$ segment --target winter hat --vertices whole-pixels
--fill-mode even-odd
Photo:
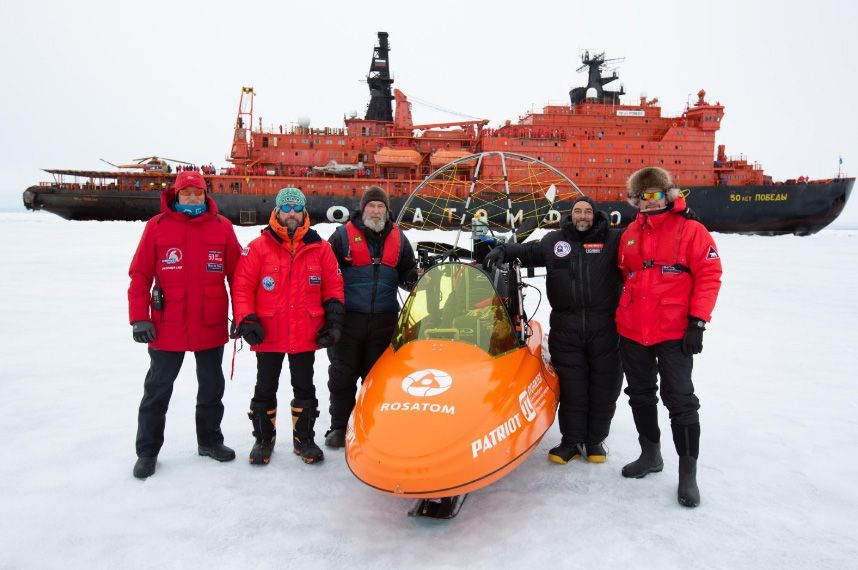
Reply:
[[[206,190],[207,186],[204,177],[197,171],[183,171],[178,174],[175,181],[174,187],[177,192],[180,190],[188,188],[194,188]]]
[[[647,167],[637,171],[630,176],[627,182],[627,192],[628,202],[633,206],[637,207],[640,201],[640,195],[649,188],[658,188],[666,192],[667,201],[672,202],[679,194],[679,190],[674,187],[670,174],[666,170],[656,167]]]
[[[276,197],[275,204],[278,208],[285,205],[289,205],[296,206],[294,205],[306,206],[306,199],[303,193],[298,188],[290,187],[280,189]]]
[[[572,210],[577,203],[584,202],[588,203],[592,208],[594,212],[597,210],[595,202],[592,198],[583,195],[576,198],[572,201],[572,205],[570,211]]]
[[[361,213],[370,201],[379,201],[383,203],[389,211],[390,209],[389,198],[386,192],[381,188],[377,186],[371,186],[366,189],[361,198],[360,203]]]

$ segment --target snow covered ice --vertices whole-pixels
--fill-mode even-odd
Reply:
[[[0,568],[401,568],[405,567],[854,568],[858,557],[858,535],[853,524],[858,513],[858,406],[855,383],[858,306],[858,230],[828,230],[807,238],[716,235],[724,265],[724,284],[700,357],[695,359],[694,383],[701,401],[700,508],[686,510],[676,502],[677,464],[665,408],[659,408],[666,469],[639,481],[621,478],[620,466],[637,457],[638,444],[626,395],[621,395],[610,438],[608,463],[555,465],[547,460],[547,452],[560,438],[556,423],[527,461],[509,476],[471,495],[457,519],[443,522],[407,518],[411,502],[379,493],[351,476],[342,453],[327,449],[323,465],[305,465],[290,451],[287,414],[281,422],[281,438],[268,467],[248,465],[252,429],[246,415],[255,379],[255,357],[246,349],[237,355],[234,381],[227,381],[223,427],[227,444],[236,449],[238,460],[223,465],[197,455],[194,428],[194,358],[189,354],[175,387],[156,475],[142,483],[132,477],[136,416],[148,360],[145,348],[132,341],[127,319],[127,268],[144,224],[119,222],[69,222],[45,213],[0,213],[0,363]],[[316,352],[315,381],[323,412],[317,424],[317,443],[327,426],[327,356]],[[236,228],[242,245],[258,234],[258,228]],[[281,407],[292,397],[286,374],[279,392]],[[545,300],[535,316],[547,326],[548,306]],[[223,366],[228,376],[232,349],[228,344]],[[538,297],[530,292],[525,304],[532,312]],[[326,237],[334,226],[318,227]],[[531,281],[544,289],[544,278]]]

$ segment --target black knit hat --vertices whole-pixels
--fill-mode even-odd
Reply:
[[[581,195],[572,200],[572,205],[570,210],[574,208],[575,204],[581,202],[585,202],[589,204],[592,208],[595,214],[597,208],[594,200],[588,196]]]
[[[389,198],[386,192],[381,188],[377,186],[371,186],[366,189],[361,198],[360,203],[360,210],[363,211],[367,204],[372,201],[378,201],[384,203],[388,211],[390,210]]]

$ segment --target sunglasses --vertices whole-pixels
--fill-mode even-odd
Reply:
[[[178,193],[184,196],[188,196],[199,197],[203,196],[205,194],[205,190],[196,188],[184,188],[186,189],[179,190]]]
[[[287,205],[279,206],[280,211],[284,213],[288,213],[294,210],[297,214],[304,210],[304,206],[300,205]]]
[[[653,192],[642,192],[639,197],[643,200],[659,200],[665,197],[665,191],[655,191]]]

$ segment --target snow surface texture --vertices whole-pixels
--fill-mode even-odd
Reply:
[[[279,443],[268,467],[254,467],[246,463],[253,436],[246,414],[255,379],[255,359],[248,350],[238,353],[234,380],[227,383],[223,431],[239,457],[227,465],[197,456],[194,429],[195,375],[190,354],[174,389],[158,471],[145,483],[132,478],[137,408],[148,363],[146,348],[133,342],[127,320],[127,268],[144,224],[117,222],[68,222],[46,213],[0,214],[0,315],[0,371],[0,568],[344,568],[465,567],[854,568],[858,557],[858,489],[855,323],[858,319],[858,231],[825,231],[809,238],[716,235],[725,268],[724,286],[693,375],[701,401],[702,434],[699,477],[703,505],[693,510],[676,504],[677,462],[665,409],[660,407],[666,469],[639,481],[621,478],[620,466],[638,456],[636,435],[625,395],[620,396],[606,464],[552,464],[545,455],[560,438],[555,424],[525,464],[500,481],[471,495],[457,519],[445,522],[406,518],[410,502],[374,491],[351,476],[342,454],[327,449],[325,463],[309,467],[292,454],[287,437]],[[315,370],[318,394],[323,406],[316,433],[327,429],[326,353],[318,351]],[[242,245],[254,237],[260,228],[236,228]],[[283,403],[292,397],[285,375],[278,395]],[[544,301],[536,317],[547,324],[548,307]],[[537,296],[531,293],[525,302],[532,312]],[[333,226],[320,226],[320,234],[329,235]],[[223,367],[229,372],[230,343]]]

